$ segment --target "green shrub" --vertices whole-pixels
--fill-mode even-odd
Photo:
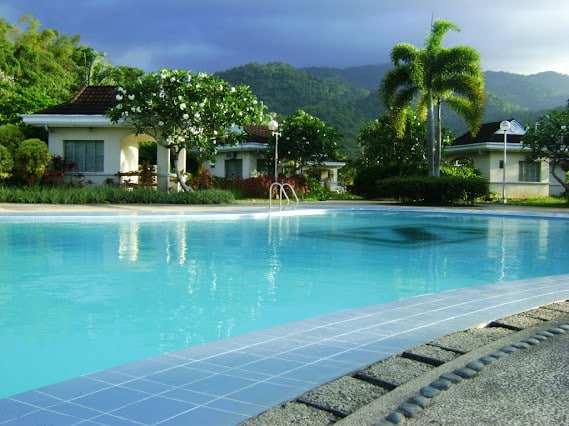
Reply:
[[[464,178],[477,177],[482,178],[482,172],[478,169],[472,166],[466,165],[441,165],[440,174],[442,176],[449,176],[460,177]]]
[[[158,191],[147,189],[128,190],[120,188],[98,187],[50,187],[31,186],[14,188],[0,187],[0,202],[11,203],[33,203],[56,204],[231,204],[236,201],[231,191],[219,190],[209,190],[197,191],[193,193],[177,192],[168,193],[163,191]]]
[[[8,148],[0,144],[0,180],[5,178],[9,175],[13,168],[14,164],[12,157]]]
[[[381,165],[375,165],[374,166],[370,166],[360,169],[356,174],[353,181],[353,185],[350,190],[355,194],[368,199],[379,198],[378,189],[376,183],[378,180],[386,178],[385,171]]]
[[[229,191],[215,189],[206,190],[198,191],[189,194],[188,204],[231,204],[235,202],[234,195]]]
[[[399,167],[382,164],[373,165],[361,168],[357,171],[353,181],[353,185],[348,188],[354,194],[369,199],[374,199],[381,198],[383,195],[377,192],[377,188],[376,181],[391,178],[400,177],[399,173],[400,173]],[[426,176],[426,171],[421,168],[417,168],[414,175],[418,176],[424,173]]]
[[[18,146],[15,156],[15,170],[19,178],[30,184],[34,184],[39,182],[43,176],[47,166],[52,158],[46,143],[38,139],[27,139]]]
[[[139,164],[141,165],[147,162],[151,164],[157,164],[157,143],[154,141],[141,141],[139,144]]]
[[[4,124],[0,126],[0,145],[6,147],[10,153],[10,155],[13,159],[15,157],[16,151],[21,142],[26,138],[20,126],[15,124]]]
[[[320,201],[324,201],[330,199],[330,191],[323,185],[321,183],[318,179],[312,178],[308,178],[307,180],[309,188],[309,195],[311,198],[313,197]]]
[[[441,177],[418,177],[390,178],[381,180],[377,182],[377,193],[383,197],[397,199],[405,203],[416,204],[432,204],[443,205],[462,204],[466,203],[472,205],[476,199],[487,195],[488,191],[488,182],[479,177],[470,177],[466,178],[451,176],[443,176]]]

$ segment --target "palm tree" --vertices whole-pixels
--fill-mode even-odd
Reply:
[[[427,134],[427,155],[429,163],[429,176],[439,176],[442,143],[440,133],[440,118],[435,119],[434,110],[435,103],[439,112],[443,102],[465,120],[471,133],[475,135],[480,127],[485,104],[484,81],[479,52],[470,47],[462,46],[446,48],[441,45],[445,34],[450,30],[461,31],[458,26],[445,20],[440,19],[433,22],[423,50],[408,43],[400,43],[394,46],[390,55],[394,66],[385,76],[380,85],[380,97],[388,109],[396,129],[402,135],[404,130],[408,108],[413,102],[417,102],[417,109],[426,114]],[[435,134],[435,120],[437,124],[437,131]]]

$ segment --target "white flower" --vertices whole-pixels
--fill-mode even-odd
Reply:
[[[230,93],[235,93],[236,92],[236,88],[235,87],[231,87],[230,89]]]
[[[200,119],[200,113],[198,112],[197,111],[194,115],[194,116],[196,119]]]
[[[164,124],[164,122],[160,120],[158,123],[159,126],[163,126]]]
[[[135,99],[135,95],[134,94],[130,94],[129,96],[128,94],[128,98],[129,100],[133,100]]]
[[[122,105],[122,104],[118,104],[117,103],[116,108],[120,110],[120,108],[121,110],[123,106]]]
[[[189,115],[186,113],[184,113],[182,117],[183,117],[184,120],[188,120],[189,119]]]
[[[180,110],[184,110],[188,107],[187,106],[186,104],[182,102],[179,106]]]
[[[118,93],[115,97],[117,101],[119,101],[123,100],[123,96],[119,94]]]

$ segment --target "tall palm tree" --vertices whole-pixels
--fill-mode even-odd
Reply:
[[[409,106],[416,101],[419,112],[426,113],[427,132],[427,155],[429,163],[429,175],[439,176],[442,145],[440,127],[440,119],[435,119],[434,106],[438,105],[438,112],[443,102],[456,112],[465,120],[472,134],[476,134],[481,124],[485,101],[484,80],[479,53],[471,47],[461,46],[446,48],[442,46],[442,40],[449,30],[461,31],[458,26],[440,18],[431,25],[431,30],[426,40],[424,48],[420,49],[408,43],[400,43],[394,46],[391,52],[391,59],[394,66],[385,76],[380,85],[380,98],[389,110],[395,127],[399,133],[403,134],[406,121],[405,117]],[[435,133],[435,121],[438,129]]]

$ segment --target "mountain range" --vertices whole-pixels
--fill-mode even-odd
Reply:
[[[321,119],[344,134],[344,154],[350,156],[357,155],[358,149],[356,142],[358,131],[367,121],[375,119],[385,110],[378,97],[378,88],[383,77],[391,68],[391,64],[382,64],[343,68],[312,67],[298,68],[279,62],[264,64],[252,63],[216,73],[221,78],[234,85],[243,84],[249,86],[258,99],[265,103],[268,112],[276,113],[278,119],[294,113],[298,108]],[[505,72],[485,71],[487,102],[483,122],[496,121],[513,118],[522,123],[528,124],[534,122],[548,111],[566,106],[569,98],[569,75],[550,72],[526,75]],[[448,127],[458,136],[467,130],[463,121],[451,111],[446,111],[443,103],[443,124]]]

